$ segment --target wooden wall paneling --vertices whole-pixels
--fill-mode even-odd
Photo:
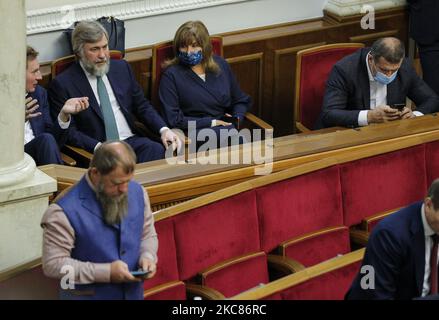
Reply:
[[[274,121],[276,123],[275,132],[275,136],[282,136],[294,131],[294,120],[295,118],[293,105],[294,103],[296,63],[297,52],[301,50],[326,44],[327,43],[323,41],[304,45],[297,46],[276,50],[274,50],[274,66],[273,71],[274,75],[273,88],[273,98],[272,109]]]
[[[235,75],[239,74],[240,76],[238,81],[242,90],[252,97],[252,108],[248,111],[262,118],[262,94],[263,72],[263,67],[264,65],[263,60],[264,56],[263,52],[259,52],[253,54],[234,57],[225,59],[230,65]]]

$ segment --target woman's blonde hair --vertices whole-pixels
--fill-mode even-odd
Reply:
[[[165,61],[163,65],[165,68],[171,65],[178,64],[179,62],[178,53],[180,48],[188,46],[195,42],[202,48],[203,58],[201,64],[206,72],[208,71],[216,73],[220,72],[220,68],[217,63],[213,59],[212,54],[212,47],[209,33],[207,29],[204,24],[200,21],[188,21],[179,27],[179,28],[176,32],[173,43],[174,57],[173,59]]]

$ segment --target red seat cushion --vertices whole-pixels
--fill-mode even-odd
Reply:
[[[298,261],[307,267],[335,257],[340,254],[344,254],[350,252],[350,248],[349,229],[346,227],[342,227],[331,231],[319,234],[313,237],[305,239],[305,240],[288,245],[285,249],[285,256],[286,256]]]
[[[365,218],[378,213],[407,205],[413,202],[421,200],[424,196],[426,192],[426,177],[424,145],[417,146],[351,162],[341,165],[341,181],[343,193],[344,219],[345,225],[350,226],[360,223]]]
[[[258,212],[261,237],[261,244],[262,248],[265,252],[269,252],[285,241],[299,236],[308,233],[329,227],[343,225],[343,221],[341,191],[339,180],[339,170],[337,166],[328,168],[262,187],[257,189]]]
[[[265,253],[260,254],[244,260],[214,272],[210,272],[203,277],[203,285],[215,289],[223,294],[227,298],[249,289],[257,286],[262,283],[268,283],[269,279],[268,278],[267,259]]]
[[[180,272],[181,279],[185,280],[195,275],[202,270],[219,262],[253,252],[260,251],[258,224],[256,209],[255,191],[248,191],[184,213],[175,217],[175,238],[177,249],[178,268]]]
[[[361,265],[361,261],[360,261],[311,279],[300,284],[285,290],[281,294],[282,298],[286,300],[343,300],[345,295],[349,288],[354,278],[357,274]]]

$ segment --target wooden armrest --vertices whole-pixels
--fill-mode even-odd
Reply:
[[[302,133],[309,133],[312,131],[309,129],[300,122],[296,122],[296,127],[297,131],[301,132]]]
[[[176,286],[179,285],[184,284],[184,282],[176,280],[177,281],[173,281],[162,284],[148,289],[144,291],[144,298],[146,298],[149,296],[156,294],[160,292]]]
[[[74,159],[63,153],[61,153],[61,157],[64,163],[69,166],[76,166],[76,161]]]
[[[91,160],[93,155],[89,152],[81,148],[71,146],[67,145],[65,145],[65,149],[66,148],[81,156],[86,159]]]
[[[366,246],[368,241],[369,235],[369,233],[368,232],[364,230],[360,230],[355,228],[352,228],[350,231],[350,237],[353,243],[354,243],[361,246]]]
[[[263,120],[256,116],[251,113],[247,112],[246,114],[245,112],[245,118],[257,126],[263,129],[273,129],[273,127],[269,124]]]
[[[306,269],[304,265],[297,261],[288,257],[284,257],[279,255],[267,255],[268,266],[269,266],[270,281],[273,281],[287,275]]]
[[[196,284],[188,283],[187,282],[186,287],[188,300],[192,300],[193,298],[197,296],[207,300],[221,300],[225,299],[225,296],[215,289]]]

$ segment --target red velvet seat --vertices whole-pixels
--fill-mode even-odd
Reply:
[[[287,300],[343,300],[345,295],[346,294],[359,270],[362,261],[358,261],[348,265],[325,273],[319,276],[310,279],[302,283],[285,290],[281,293],[282,299]]]
[[[321,110],[326,83],[329,74],[334,64],[345,56],[354,52],[360,48],[364,47],[364,44],[358,43],[337,43],[327,45],[319,46],[299,51],[297,54],[296,63],[295,97],[294,114],[296,125],[296,129],[302,132],[306,132],[312,130],[319,116]]]
[[[166,219],[155,222],[155,226],[159,241],[157,273],[154,277],[144,282],[144,293],[145,299],[158,300],[164,299],[181,300],[186,299],[186,292],[184,283],[179,280],[179,273],[177,265],[177,260],[174,236],[173,219]]]
[[[405,206],[416,201],[422,200],[426,192],[425,146],[423,145],[413,147],[404,149],[372,157],[346,163],[340,166],[340,173],[343,196],[343,202],[344,222],[346,226],[352,226],[360,223],[364,219],[377,213]]]
[[[262,187],[257,189],[258,216],[260,228],[262,249],[266,252],[270,252],[275,249],[284,256],[294,259],[306,266],[309,266],[350,251],[349,236],[348,230],[343,224],[342,199],[338,166],[328,168]]]
[[[255,191],[248,191],[180,214],[175,217],[175,241],[177,249],[178,268],[182,279],[191,283],[190,289],[194,293],[194,286],[205,298],[220,299],[254,287],[269,281],[266,254],[260,250],[260,245]],[[194,284],[199,284],[196,288]]]
[[[426,161],[427,181],[427,186],[430,186],[433,181],[437,178],[439,178],[439,141],[436,141],[428,143],[425,146],[425,150],[426,154],[425,157]]]

